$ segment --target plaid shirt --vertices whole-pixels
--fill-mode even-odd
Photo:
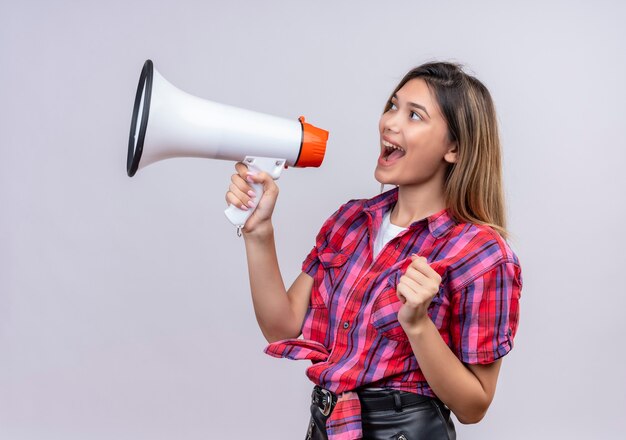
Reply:
[[[503,238],[490,227],[467,223],[455,223],[445,209],[414,223],[384,246],[379,255],[373,260],[373,244],[385,213],[394,206],[399,191],[395,188],[369,200],[352,200],[343,205],[323,224],[312,250],[303,262],[302,269],[314,279],[309,307],[302,328],[302,338],[277,341],[267,346],[265,352],[271,356],[295,359],[310,359],[313,364],[305,372],[312,382],[338,394],[339,400],[327,422],[328,440],[361,439],[361,410],[356,388],[366,386],[391,388],[435,397],[421,371],[406,335],[397,319],[401,303],[397,297],[395,287],[411,261],[412,253],[426,257],[428,262],[442,277],[440,289],[429,306],[428,313],[446,343],[461,361],[468,364],[487,364],[507,354],[512,348],[518,324],[518,306],[522,285],[520,262]]]

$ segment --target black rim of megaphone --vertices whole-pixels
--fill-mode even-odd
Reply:
[[[144,140],[148,122],[150,106],[152,84],[153,80],[153,62],[149,59],[144,62],[137,89],[134,105],[130,131],[129,140],[127,162],[127,173],[131,178],[136,173],[142,155]],[[145,84],[145,91],[143,109],[138,136],[136,143],[134,138],[136,130],[137,120],[139,116],[139,112],[144,86]]]

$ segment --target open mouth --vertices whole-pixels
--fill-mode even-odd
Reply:
[[[388,162],[393,161],[402,157],[407,153],[403,148],[389,142],[385,140],[382,140],[382,145],[384,149],[382,156],[384,160]]]

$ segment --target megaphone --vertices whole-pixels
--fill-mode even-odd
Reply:
[[[329,132],[307,123],[302,115],[298,120],[290,120],[249,110],[205,100],[182,91],[171,84],[155,69],[151,60],[146,60],[141,72],[135,98],[129,137],[127,163],[127,173],[131,178],[140,169],[157,161],[179,157],[196,157],[244,162],[252,173],[264,171],[277,180],[285,167],[320,167],[324,157]],[[232,224],[241,228],[254,209],[246,211],[231,205],[224,212]],[[261,184],[252,184],[256,195],[255,208],[263,191]]]

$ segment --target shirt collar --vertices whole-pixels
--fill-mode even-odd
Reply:
[[[427,221],[430,233],[436,238],[440,238],[446,235],[457,224],[450,216],[448,210],[445,208],[423,219],[419,220],[409,225],[409,229],[413,229]],[[363,210],[372,214],[373,218],[380,217],[378,221],[382,221],[383,214],[392,206],[397,202],[398,196],[398,188],[396,187],[364,202]]]

